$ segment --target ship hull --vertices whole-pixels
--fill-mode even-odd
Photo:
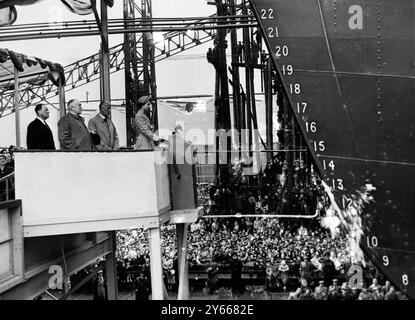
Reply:
[[[252,8],[260,24],[261,30],[271,56],[278,68],[291,107],[306,138],[310,150],[327,184],[331,187],[340,208],[345,209],[349,206],[351,197],[368,184],[377,189],[371,193],[374,201],[366,205],[361,216],[364,234],[361,240],[361,246],[369,258],[396,287],[404,290],[415,299],[415,64],[415,0],[380,1],[368,0],[364,1],[290,0],[251,0]]]

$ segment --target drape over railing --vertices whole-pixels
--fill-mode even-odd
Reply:
[[[0,26],[7,26],[11,25],[16,21],[17,17],[17,11],[16,6],[24,6],[31,5],[40,2],[44,0],[0,0]],[[93,13],[92,7],[93,1],[89,0],[61,0],[62,4],[68,9],[73,12],[80,15],[87,15]],[[110,7],[112,7],[114,3],[114,0],[105,0],[105,3]]]

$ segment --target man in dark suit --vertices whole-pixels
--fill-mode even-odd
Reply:
[[[150,286],[149,280],[145,276],[143,271],[140,271],[139,275],[140,276],[136,278],[134,286],[135,292],[135,299],[138,300],[149,300]]]
[[[82,112],[82,107],[80,101],[75,99],[73,99],[68,102],[67,106],[69,111],[66,116],[60,119],[58,123],[58,134],[61,147],[62,150],[94,150],[94,144],[91,135],[86,126],[83,119],[80,115]]]
[[[55,150],[55,146],[53,137],[52,132],[46,122],[49,117],[49,111],[46,105],[40,104],[35,106],[35,111],[37,118],[31,122],[28,126],[27,131],[27,149]]]
[[[244,286],[242,283],[242,273],[243,265],[241,261],[238,258],[237,254],[234,252],[231,259],[230,264],[231,274],[232,292],[234,293],[238,292],[239,294],[243,294],[244,290]]]

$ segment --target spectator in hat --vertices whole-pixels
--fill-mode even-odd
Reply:
[[[340,295],[340,288],[338,285],[338,279],[333,279],[332,284],[329,288],[328,291],[328,300],[340,300],[341,296]]]
[[[313,297],[311,289],[308,284],[307,280],[305,279],[301,279],[300,284],[301,293],[300,294],[300,300],[313,300],[314,297]]]
[[[396,293],[394,286],[391,286],[390,285],[389,290],[385,295],[385,300],[397,300],[398,298],[397,294]]]
[[[301,289],[302,288],[298,288],[295,292],[291,292],[289,295],[288,300],[298,300],[300,299]]]
[[[400,290],[396,292],[397,298],[397,300],[408,300],[408,298],[405,293],[405,290],[403,291]]]
[[[382,292],[385,296],[388,293],[391,287],[391,284],[389,280],[387,280],[386,279],[385,284],[386,285],[382,286]]]
[[[97,276],[97,277],[94,282],[94,295],[93,300],[107,300],[107,287],[106,282],[103,276],[103,270],[99,270]]]
[[[347,282],[343,282],[341,287],[340,290],[340,299],[343,300],[353,300],[353,296],[352,291]]]
[[[279,265],[278,270],[279,271],[281,276],[281,280],[283,284],[284,293],[286,291],[286,287],[288,282],[288,274],[289,268],[285,261],[286,260],[282,260]]]
[[[27,130],[27,140],[26,138],[27,145],[27,149],[51,150],[55,150],[55,145],[52,132],[46,121],[49,117],[49,110],[47,106],[43,104],[38,104],[35,108],[36,118],[28,125]]]
[[[372,293],[376,290],[381,290],[381,287],[378,282],[377,278],[375,278],[372,280],[372,284],[368,287],[370,288],[368,288],[371,293]]]
[[[310,281],[309,280],[311,276],[311,271],[312,265],[308,259],[307,258],[303,258],[301,263],[300,264],[300,276],[308,281]]]
[[[371,295],[372,293],[372,300],[384,300],[384,296],[382,292],[381,291],[380,287],[376,287],[372,290]]]
[[[366,286],[365,285],[362,289],[361,293],[359,295],[358,300],[372,300],[372,299],[371,295]]]
[[[270,263],[266,269],[265,286],[265,291],[267,295],[268,295],[273,292],[276,292],[278,288],[280,285],[277,276],[276,271],[272,266]]]
[[[160,138],[155,134],[153,132],[154,129],[151,123],[149,113],[150,115],[151,104],[149,96],[143,96],[138,99],[138,110],[135,117],[135,122],[138,133],[136,143],[134,149],[139,150],[154,150],[155,142],[159,142]]]
[[[145,263],[142,265],[142,269],[144,273],[144,275],[151,283],[151,270],[150,259],[149,257],[145,257]]]
[[[358,288],[356,287],[352,287],[351,290],[351,300],[358,300],[359,294]]]
[[[335,274],[336,270],[335,271],[335,266],[332,260],[330,259],[329,258],[329,253],[326,253],[322,265],[322,273],[325,283],[328,284],[331,282]]]
[[[66,150],[85,150],[85,151],[94,149],[94,144],[90,133],[84,122],[84,118],[80,116],[82,113],[82,106],[80,101],[76,99],[71,99],[67,105],[69,112],[64,117],[59,120],[58,125],[58,133],[61,149]]]
[[[169,270],[168,268],[167,276],[168,290],[170,291],[174,291],[176,288],[176,272],[172,266]],[[173,263],[172,264],[173,266]]]
[[[144,272],[145,271],[141,270],[138,277],[136,278],[134,286],[135,292],[135,299],[138,300],[149,300],[150,286],[149,280],[145,277]]]
[[[327,295],[328,291],[327,287],[324,286],[324,280],[320,280],[319,283],[319,284],[315,289],[314,293],[316,301],[317,300],[325,300],[327,299]]]
[[[96,145],[96,150],[115,150],[119,148],[119,140],[116,128],[112,121],[110,117],[111,111],[111,107],[109,103],[105,101],[102,101],[99,106],[99,113],[89,120],[88,125],[88,129],[92,132],[97,133],[100,137],[100,143]]]
[[[218,272],[219,270],[216,262],[211,262],[211,264],[209,268],[207,270],[208,279],[207,280],[208,292],[211,296],[214,293],[217,287],[218,277]]]
[[[241,279],[242,275],[243,264],[242,263],[238,258],[238,257],[235,251],[232,255],[231,263],[230,267],[231,271],[231,275],[232,291],[234,292],[238,292],[242,294],[244,290]]]

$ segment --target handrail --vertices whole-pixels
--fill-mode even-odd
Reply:
[[[5,201],[7,201],[11,200],[10,197],[9,193],[14,190],[14,186],[13,188],[12,184],[11,180],[14,179],[14,172],[0,178],[0,183],[1,183],[5,182],[6,186],[4,193],[6,198]],[[2,196],[4,192],[0,192],[0,196]],[[0,198],[0,202],[2,202],[1,200]]]
[[[244,214],[214,215],[204,215],[203,218],[249,218],[253,217],[268,218],[291,218],[295,219],[299,218],[304,219],[313,219],[318,217],[320,213],[320,210],[316,209],[315,214],[311,215],[300,215],[302,214],[296,215],[272,214]]]
[[[12,177],[14,177],[14,173],[15,172],[11,173],[1,178],[0,177],[0,182],[4,182],[3,181],[8,179]]]

